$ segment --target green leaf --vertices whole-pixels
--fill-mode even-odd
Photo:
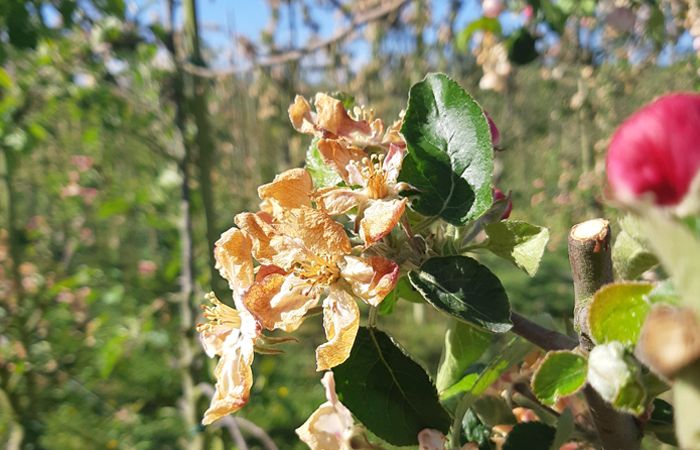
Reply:
[[[502,28],[498,19],[491,17],[482,17],[468,24],[459,34],[456,39],[456,47],[462,52],[468,51],[471,38],[476,31],[485,31],[496,35],[500,35],[502,31]]]
[[[338,394],[341,400],[360,421],[377,436],[394,445],[417,445],[417,436],[420,431],[426,428],[436,429],[446,434],[451,424],[450,417],[440,404],[436,390],[424,369],[404,352],[393,339],[383,332],[373,329],[360,327],[349,358],[342,364],[333,369]]]
[[[653,285],[646,283],[640,283],[629,282],[605,285],[594,296],[589,309],[589,322],[591,337],[597,345],[614,341],[618,341],[630,347],[636,344],[642,326],[651,306],[645,297],[651,292]]]
[[[470,373],[441,394],[441,399],[447,399],[456,395],[464,393],[472,396],[474,400],[480,395],[504,373],[509,368],[518,362],[522,360],[534,346],[528,342],[519,338],[511,338],[500,352],[493,357],[485,368],[478,373]]]
[[[2,68],[0,68],[0,88],[2,88],[8,90],[12,87],[13,83],[12,79],[8,73],[7,71]]]
[[[625,280],[632,280],[637,278],[643,273],[658,264],[658,259],[640,243],[623,230],[619,233],[612,250],[612,258],[615,271],[619,278]]]
[[[503,398],[492,395],[486,395],[475,400],[471,409],[474,411],[482,422],[490,427],[498,425],[515,425],[517,421],[513,413],[510,405]]]
[[[469,409],[465,414],[462,420],[462,431],[467,442],[475,442],[478,446],[480,450],[491,449],[493,448],[493,444],[490,438],[491,434],[491,429],[488,427],[481,421],[473,410]]]
[[[653,409],[649,421],[646,423],[645,430],[654,434],[661,442],[675,446],[678,446],[674,428],[674,410],[672,405],[661,399],[658,398],[653,400]]]
[[[465,256],[433,257],[423,263],[419,271],[412,271],[408,273],[409,280],[428,302],[438,309],[458,319],[497,333],[504,333],[512,327],[510,319],[510,304],[506,293],[500,281],[490,270],[473,259]]]
[[[680,305],[681,300],[672,283],[668,280],[664,280],[657,283],[652,290],[646,297],[650,303],[667,303],[671,305]]]
[[[673,393],[676,435],[678,439],[679,446],[684,449],[696,449],[700,448],[700,422],[697,417],[700,400],[700,359],[681,370],[674,380]]]
[[[530,276],[534,276],[537,271],[549,238],[549,229],[529,224],[525,222],[505,220],[489,224],[485,227],[485,231],[489,238],[486,248],[496,255],[509,261],[524,271]]]
[[[682,299],[684,304],[693,308],[700,314],[700,266],[700,259],[687,256],[691,255],[700,255],[700,240],[683,224],[676,221],[654,208],[647,208],[644,212],[644,216],[640,221],[640,226],[645,235],[655,237],[649,243],[669,276]]]
[[[436,379],[436,385],[438,392],[442,392],[454,384],[462,378],[470,366],[475,363],[492,343],[492,335],[485,331],[460,321],[453,321],[450,327],[445,334],[445,341],[439,366]]]
[[[326,164],[317,147],[318,138],[315,138],[311,143],[306,154],[306,169],[309,173],[315,187],[319,188],[335,186],[343,180],[333,168]]]
[[[343,107],[347,110],[352,110],[356,103],[354,96],[346,92],[338,91],[330,92],[329,95],[342,103]]]
[[[569,351],[552,351],[546,355],[535,372],[532,378],[532,386],[533,392],[542,403],[552,406],[561,398],[572,395],[579,391],[586,384],[587,364],[586,359],[582,356]]]
[[[548,450],[555,439],[556,429],[541,422],[524,422],[516,425],[508,435],[502,449],[505,450]]]
[[[545,20],[550,26],[555,31],[561,35],[563,33],[568,17],[561,8],[551,0],[542,0],[540,3],[540,9],[542,10]]]
[[[558,419],[556,429],[556,433],[553,441],[550,447],[550,450],[559,450],[561,446],[565,444],[570,438],[575,429],[575,420],[570,408],[566,408],[562,413]]]
[[[637,219],[628,215],[620,221],[621,230],[614,244],[612,251],[612,258],[615,271],[619,278],[626,280],[632,280],[637,278],[644,272],[658,264],[658,260],[654,254],[650,251],[648,241],[639,230],[639,223]]]
[[[464,225],[467,221],[477,218],[492,205],[492,192],[493,150],[488,122],[479,104],[454,81],[443,74],[429,74],[425,79],[415,84],[410,90],[408,105],[401,131],[407,142],[408,152],[404,159],[399,179],[409,184],[414,188],[411,206],[415,211],[426,216],[437,216],[454,225]]]
[[[398,298],[412,303],[423,304],[424,300],[422,296],[413,286],[406,275],[400,278],[392,292],[395,292]]]

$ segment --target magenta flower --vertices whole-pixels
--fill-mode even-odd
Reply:
[[[615,133],[610,144],[606,163],[608,181],[616,198],[626,202],[633,201],[651,193],[657,205],[670,206],[677,205],[685,199],[700,168],[700,94],[678,93],[665,96],[642,108],[624,122]]]

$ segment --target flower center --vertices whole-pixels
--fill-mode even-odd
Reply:
[[[362,167],[360,172],[365,180],[368,196],[373,199],[378,199],[386,197],[388,194],[387,177],[387,172],[382,168],[383,164],[384,156],[383,154],[372,154],[369,160],[368,158],[362,158]]]
[[[239,311],[224,304],[217,298],[212,291],[205,297],[212,305],[202,305],[203,315],[207,322],[201,324],[197,324],[196,329],[198,332],[207,331],[214,331],[217,327],[224,326],[233,329],[239,329],[241,324],[240,314]]]
[[[316,256],[308,260],[297,261],[293,269],[293,273],[298,277],[305,280],[310,280],[314,286],[317,284],[328,286],[337,280],[340,276],[340,270],[335,262],[328,257]]]

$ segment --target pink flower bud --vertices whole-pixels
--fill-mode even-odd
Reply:
[[[526,23],[530,21],[533,18],[534,14],[534,10],[533,6],[529,4],[525,6],[521,12],[522,15]]]
[[[679,93],[665,96],[642,108],[624,122],[615,133],[610,144],[606,164],[608,181],[615,197],[622,201],[634,201],[647,194],[652,194],[656,204],[665,206],[678,205],[687,194],[700,168],[700,95]]]
[[[501,140],[500,132],[497,127],[495,123],[491,117],[485,110],[484,113],[488,122],[492,139],[492,143],[495,148],[499,147]]]
[[[499,188],[494,188],[493,192],[493,196],[494,202],[501,200],[509,199],[506,208],[501,216],[500,220],[504,220],[508,219],[511,213],[513,205],[512,200],[505,195]]]

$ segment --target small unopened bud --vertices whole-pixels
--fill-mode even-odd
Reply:
[[[508,219],[512,211],[513,203],[512,205],[512,200],[509,195],[504,194],[499,188],[494,188],[493,195],[494,203],[500,201],[507,201],[505,208],[501,216],[500,220],[504,220]]]
[[[500,147],[501,139],[500,132],[492,118],[488,113],[489,112],[483,111],[486,117],[489,125],[492,142],[494,148],[499,149]]]

